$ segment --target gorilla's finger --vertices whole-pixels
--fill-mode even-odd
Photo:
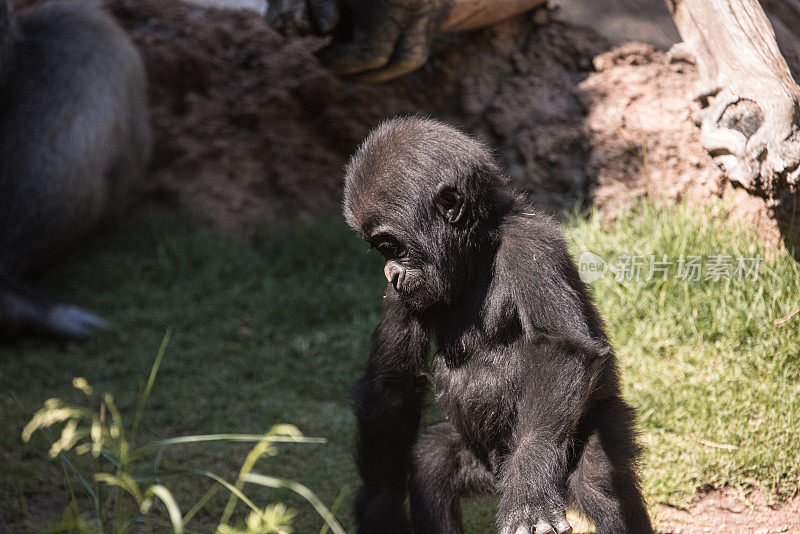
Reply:
[[[523,524],[521,524],[517,529],[514,534],[531,534],[530,530],[527,525]]]
[[[535,534],[556,534],[551,524],[545,521],[539,521],[536,526],[535,530]]]
[[[371,83],[379,83],[386,82],[410,73],[417,70],[427,62],[427,56],[421,56],[405,58],[397,61],[392,61],[386,68],[365,72],[352,76],[355,80]]]
[[[572,528],[570,524],[567,519],[566,510],[562,508],[563,509],[555,509],[552,514],[550,518],[550,523],[555,525],[555,531],[559,534],[572,534]]]
[[[388,64],[380,69],[361,73],[356,76],[358,80],[371,83],[381,83],[410,73],[420,68],[427,62],[429,53],[430,34],[428,30],[426,21],[421,21],[402,35]]]
[[[329,46],[319,51],[317,55],[321,62],[327,67],[338,74],[345,75],[355,74],[384,67],[388,62],[391,56],[391,51],[376,53],[372,50],[354,43],[334,43]]]
[[[573,530],[569,522],[565,518],[557,523],[556,528],[556,532],[559,534],[572,534]]]
[[[307,4],[311,20],[319,33],[326,34],[331,33],[339,23],[341,18],[341,12],[338,3],[334,0],[307,0]]]

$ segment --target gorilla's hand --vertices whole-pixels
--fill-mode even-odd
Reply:
[[[307,0],[311,19],[321,33],[329,33],[336,28],[336,35],[332,44],[319,52],[320,59],[332,70],[343,75],[351,75],[363,81],[382,82],[404,75],[417,69],[427,62],[431,41],[446,16],[453,0]]]
[[[509,517],[503,522],[502,534],[572,534],[572,528],[566,518],[566,515],[563,509],[558,509],[550,513],[545,512],[544,509],[536,510],[531,507],[527,506],[518,510]]]

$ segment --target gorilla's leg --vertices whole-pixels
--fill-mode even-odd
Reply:
[[[652,528],[638,482],[635,466],[638,453],[633,429],[634,421],[633,410],[620,399],[614,398],[591,409],[586,418],[592,426],[581,437],[584,445],[575,470],[570,475],[568,481],[569,493],[579,510],[593,521],[599,534],[652,534]]]
[[[0,272],[0,341],[13,339],[21,334],[28,333],[56,339],[78,339],[86,337],[92,329],[107,326],[106,321],[88,311],[77,307],[53,302],[46,297]]]
[[[459,500],[461,496],[487,494],[495,491],[495,480],[492,474],[465,445],[461,436],[451,423],[443,422],[428,427],[418,441],[413,454],[413,471],[410,484],[410,504],[412,521],[416,534],[461,534],[463,530]]]

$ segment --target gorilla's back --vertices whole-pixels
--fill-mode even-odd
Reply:
[[[9,275],[16,275],[48,259],[95,224],[102,216],[120,209],[135,182],[141,178],[149,156],[151,139],[147,118],[146,79],[142,58],[122,29],[105,13],[83,2],[46,3],[20,15],[5,80],[0,82],[0,260],[0,265]]]

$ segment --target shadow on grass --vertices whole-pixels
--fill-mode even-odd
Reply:
[[[52,396],[74,401],[70,383],[74,376],[86,377],[99,391],[114,392],[122,411],[130,411],[167,327],[175,332],[151,398],[143,431],[164,437],[196,433],[263,432],[274,423],[291,422],[310,435],[325,435],[330,443],[280,460],[271,472],[292,477],[314,487],[329,504],[343,487],[355,484],[349,453],[352,441],[349,389],[363,363],[366,341],[380,313],[383,278],[379,261],[342,223],[282,224],[262,229],[250,243],[238,243],[219,235],[181,215],[138,218],[94,237],[41,280],[39,285],[61,300],[86,307],[109,319],[113,327],[81,345],[58,346],[31,339],[0,348],[0,420],[6,430],[0,438],[0,498],[3,520],[13,525],[44,513],[60,513],[62,477],[58,464],[47,460],[44,436],[24,446],[19,438],[22,427],[44,400]],[[163,460],[185,466],[221,468],[225,473],[233,473],[247,451],[237,446],[189,446]],[[201,490],[186,485],[182,505],[192,501],[188,496]],[[309,530],[300,520],[298,530]],[[289,504],[302,505],[288,497]]]

